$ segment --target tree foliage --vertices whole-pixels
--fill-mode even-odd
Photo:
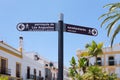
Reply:
[[[102,49],[103,45],[103,43],[98,43],[98,45],[95,41],[91,41],[93,42],[89,44],[85,44],[87,45],[85,46],[88,51],[90,57],[91,56],[96,58],[95,64],[96,62],[97,64],[97,56],[103,53]]]
[[[86,61],[83,57],[82,59],[79,59],[77,64],[76,62],[76,67],[73,65],[72,64],[70,68],[69,69],[69,75],[72,79],[73,80],[117,80],[117,75],[115,74],[108,75],[110,74],[102,70],[103,69],[99,66],[98,65],[86,66]],[[84,67],[85,67],[85,72],[82,72]]]
[[[109,37],[111,36],[109,35],[113,32],[112,36],[111,39],[111,47],[113,44],[114,40],[116,36],[120,31],[120,2],[116,2],[118,3],[113,3],[105,5],[104,8],[108,8],[108,12],[100,16],[99,19],[103,18],[104,19],[101,24],[101,27],[105,25],[103,24],[106,24],[107,22],[107,24],[106,28],[108,32],[107,35]],[[114,30],[115,31],[113,31],[113,30]]]
[[[72,79],[73,80],[117,80],[117,75],[115,74],[108,75],[110,74],[108,73],[104,71],[103,71],[102,67],[101,67],[97,65],[88,65],[90,66],[87,65],[88,59],[86,57],[82,56],[82,58],[81,56],[77,62],[74,57],[71,58],[70,65],[71,65],[69,69],[69,75]],[[102,52],[102,49],[103,43],[100,43],[98,44],[94,41],[93,40],[91,44],[86,44],[86,49],[89,49],[89,54],[93,56],[93,57],[97,55]]]
[[[6,76],[1,76],[0,74],[0,80],[8,80],[8,77]]]

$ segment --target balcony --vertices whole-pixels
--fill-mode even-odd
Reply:
[[[11,73],[11,69],[5,68],[0,68],[0,74],[9,75],[10,77]]]
[[[36,76],[32,74],[29,76],[27,76],[27,79],[31,79],[38,80],[44,80],[43,77],[39,76]]]
[[[9,77],[9,79],[7,80],[23,80],[23,78],[19,78],[13,77]]]
[[[16,75],[16,77],[20,78],[20,72],[17,72]]]

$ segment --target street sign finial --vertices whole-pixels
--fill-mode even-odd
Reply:
[[[60,20],[64,21],[63,20],[63,16],[64,17],[63,13],[60,13],[59,21]]]

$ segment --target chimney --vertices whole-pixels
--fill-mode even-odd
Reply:
[[[19,50],[22,54],[23,50],[23,37],[21,35],[19,38]]]

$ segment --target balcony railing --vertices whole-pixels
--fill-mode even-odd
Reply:
[[[17,72],[16,75],[16,77],[20,78],[20,72]]]
[[[35,75],[31,74],[26,76],[28,80],[29,79],[34,79],[35,77]]]
[[[19,78],[13,77],[9,77],[9,79],[7,80],[23,80],[23,78]]]
[[[35,79],[36,77],[36,80],[43,80],[43,77],[39,76],[36,76],[32,74],[29,76],[27,76],[27,79]]]
[[[0,68],[0,74],[9,75],[11,75],[11,69],[5,68]]]

